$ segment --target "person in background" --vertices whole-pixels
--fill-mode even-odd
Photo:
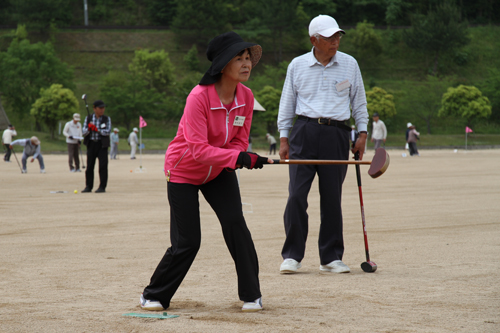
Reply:
[[[10,146],[12,142],[12,137],[17,136],[17,133],[14,126],[11,124],[9,124],[7,129],[5,130],[4,131],[2,137],[2,141],[6,150],[6,154],[4,156],[4,161],[10,163],[11,150]]]
[[[81,172],[80,167],[79,150],[81,142],[82,136],[82,128],[80,122],[80,114],[76,112],[73,116],[73,120],[66,123],[64,127],[63,134],[66,138],[67,145],[68,149],[68,160],[70,172]]]
[[[110,136],[110,142],[111,146],[110,153],[110,159],[117,159],[118,146],[119,142],[119,130],[118,128],[114,128],[113,132]]]
[[[96,159],[99,159],[99,172],[100,184],[95,193],[104,193],[107,187],[108,175],[108,147],[110,147],[111,118],[105,115],[104,116],[106,104],[100,100],[96,100],[93,104],[94,113],[86,117],[83,127],[84,142],[87,146],[87,159],[86,180],[86,186],[82,193],[87,193],[92,191],[94,183],[94,171]]]
[[[276,154],[276,140],[273,136],[268,133],[266,135],[267,140],[269,144],[269,155]]]
[[[407,128],[405,134],[405,139],[406,141],[405,146],[405,150],[409,150],[408,137],[410,130],[410,126],[412,126],[412,125],[409,121],[407,124]]]
[[[128,142],[131,148],[130,160],[131,159],[136,159],[135,155],[138,144],[139,143],[137,135],[138,129],[135,127],[134,127],[132,132],[130,133],[128,138]]]
[[[262,168],[264,163],[274,163],[269,158],[246,152],[253,114],[254,99],[252,91],[241,83],[248,80],[251,71],[259,61],[262,51],[259,45],[246,42],[236,33],[229,32],[213,38],[208,45],[207,58],[213,63],[199,83],[189,94],[176,136],[169,145],[166,153],[164,169],[167,181],[168,200],[170,204],[170,231],[171,245],[158,265],[140,299],[141,307],[146,310],[161,311],[169,307],[172,298],[188,272],[200,248],[201,236],[199,201],[199,192],[201,192],[216,214],[220,222],[226,244],[235,264],[238,284],[238,296],[243,303],[242,312],[262,311],[262,298],[258,274],[259,268],[257,255],[251,235],[244,218],[238,181],[234,169],[244,167],[249,169]],[[221,281],[222,285],[227,289],[227,281]],[[215,302],[221,302],[222,298],[218,298]]]
[[[381,147],[382,143],[385,144],[387,135],[387,130],[384,122],[379,118],[379,115],[376,111],[373,115],[373,124],[372,122],[373,128],[373,132],[371,136],[371,141],[374,142],[374,149]]]
[[[248,139],[249,144],[248,145],[247,152],[252,152],[252,138],[250,135]]]
[[[313,46],[311,52],[295,58],[288,67],[280,102],[277,125],[280,132],[280,147],[279,154],[281,159],[306,159],[349,160],[350,123],[351,113],[360,134],[352,151],[359,154],[359,159],[362,160],[366,142],[368,118],[366,96],[363,81],[357,61],[353,57],[337,50],[344,32],[333,18],[327,15],[320,15],[311,20],[309,27],[310,41]],[[284,223],[286,236],[281,255],[284,260],[280,267],[280,273],[287,274],[296,273],[304,257],[308,232],[307,198],[313,181],[317,173],[320,196],[321,222],[318,243],[321,272],[338,273],[347,273],[351,270],[342,260],[344,251],[342,210],[341,203],[342,185],[347,172],[347,165],[289,165],[289,195],[284,215]]]
[[[14,141],[10,144],[10,149],[12,149],[14,145],[19,145],[24,147],[22,159],[22,173],[27,173],[27,158],[32,157],[30,162],[33,163],[36,158],[39,162],[40,168],[40,173],[46,173],[45,169],[43,157],[41,153],[41,148],[39,139],[35,136],[25,139],[21,139]]]
[[[410,157],[411,156],[420,156],[417,147],[417,140],[419,140],[419,137],[420,133],[416,131],[416,127],[410,123],[408,123],[409,125],[408,137],[407,142],[409,146]]]

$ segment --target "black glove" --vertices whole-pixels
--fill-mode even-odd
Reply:
[[[263,168],[263,164],[266,163],[267,165],[268,158],[266,157],[262,157],[257,154],[248,152],[240,152],[236,164],[237,165],[243,166],[249,169],[259,169]]]
[[[73,136],[69,136],[69,139],[73,139]]]

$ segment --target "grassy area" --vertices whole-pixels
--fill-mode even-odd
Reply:
[[[26,131],[19,130],[16,139],[28,138],[32,136],[37,136],[41,141],[42,152],[49,153],[63,153],[67,151],[65,139],[64,135],[59,135],[54,139],[50,139],[50,134],[42,132]],[[461,135],[430,135],[422,134],[418,143],[418,147],[459,147],[465,145],[465,134]],[[489,146],[500,146],[500,134],[485,135],[472,133],[468,137],[468,147]],[[172,138],[142,138],[146,151],[165,151]],[[405,143],[405,139],[404,135],[394,134],[389,134],[386,143],[386,147],[404,147]],[[254,150],[265,150],[269,147],[265,137],[253,137],[253,141],[252,146]],[[130,148],[127,143],[126,136],[120,138],[119,151],[128,151]],[[16,146],[15,149],[19,153],[22,149]],[[368,142],[368,147],[373,147],[373,143]],[[86,147],[82,145],[82,151],[86,152]]]

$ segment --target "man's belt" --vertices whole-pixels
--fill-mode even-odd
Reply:
[[[300,115],[299,114],[298,119],[308,121],[312,121],[322,125],[333,126],[345,129],[346,130],[351,131],[351,127],[346,123],[349,121],[339,121],[327,118],[311,118],[304,116]]]

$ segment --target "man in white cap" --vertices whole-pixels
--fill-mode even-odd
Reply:
[[[40,167],[40,173],[45,173],[45,169],[43,157],[41,153],[41,148],[39,139],[35,136],[25,139],[21,139],[14,141],[9,145],[12,150],[14,145],[19,145],[24,147],[22,159],[22,173],[27,173],[27,161],[28,157],[32,157],[30,162],[33,163],[35,159],[38,159]]]
[[[360,136],[351,152],[360,154],[358,158],[362,159],[366,144],[368,117],[366,97],[363,82],[358,64],[354,58],[338,50],[343,31],[332,16],[319,15],[310,22],[309,29],[310,40],[313,46],[312,51],[292,60],[288,68],[280,103],[277,123],[280,134],[280,159],[306,159],[349,160],[349,146],[351,109]],[[318,173],[320,194],[321,224],[318,242],[320,261],[320,272],[346,273],[351,271],[342,261],[344,250],[341,202],[342,185],[347,171],[347,165],[289,165],[289,196],[284,215],[286,237],[282,252],[283,262],[280,268],[281,274],[294,273],[301,267],[301,262],[304,257],[308,230],[307,198],[314,178]],[[292,129],[293,120],[298,117]]]
[[[67,141],[69,160],[68,158],[70,172],[81,172],[80,168],[80,164],[79,153],[80,143],[82,139],[82,128],[80,122],[80,113],[74,113],[73,120],[66,123],[62,134],[66,137],[66,143]]]
[[[114,128],[113,132],[110,136],[111,143],[110,158],[111,159],[117,159],[118,146],[119,142],[119,137],[118,132],[119,134],[119,130],[118,128]]]
[[[130,158],[132,159],[136,159],[135,155],[138,143],[138,139],[137,135],[138,129],[135,127],[134,127],[128,138],[128,142],[131,148],[131,153]]]

